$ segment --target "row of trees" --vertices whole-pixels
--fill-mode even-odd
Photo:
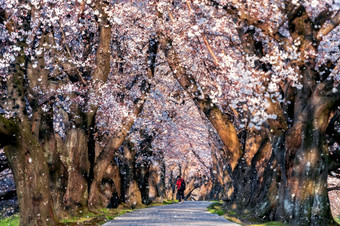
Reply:
[[[133,21],[123,25],[116,19],[108,16],[114,10],[112,4],[105,2],[68,2],[54,3],[14,2],[2,2],[2,63],[1,68],[2,84],[1,147],[5,147],[5,151],[14,173],[21,212],[21,224],[52,224],[67,216],[80,214],[89,210],[96,211],[108,205],[114,206],[122,200],[132,206],[149,202],[156,198],[173,197],[173,182],[165,188],[166,179],[173,180],[177,175],[165,176],[164,160],[161,153],[155,154],[150,151],[153,134],[151,129],[147,132],[142,132],[141,127],[132,129],[139,137],[138,144],[130,144],[127,135],[144,105],[146,98],[149,94],[154,76],[158,45],[157,39],[148,28],[136,26]],[[119,7],[127,22],[132,15],[143,18],[145,12],[136,8],[129,13],[122,3]],[[186,169],[189,164],[182,164],[182,169],[177,169],[177,174]],[[179,166],[174,162],[171,170]],[[150,22],[153,18],[144,18]],[[144,26],[142,21],[138,26]]]
[[[135,204],[142,201],[148,202],[151,197],[166,197],[165,180],[172,158],[182,150],[188,161],[185,165],[211,174],[211,182],[199,184],[204,191],[202,197],[215,198],[224,197],[226,206],[253,213],[259,218],[284,221],[293,224],[333,224],[327,193],[327,173],[339,167],[338,141],[340,88],[339,83],[339,5],[332,1],[263,1],[254,3],[250,1],[129,1],[87,1],[0,1],[1,56],[0,63],[1,88],[0,142],[13,169],[21,213],[21,224],[51,225],[67,215],[90,210],[95,211],[107,205],[111,197]],[[188,111],[201,122],[184,123],[183,119],[188,120]]]

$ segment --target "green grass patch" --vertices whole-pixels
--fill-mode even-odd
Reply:
[[[208,210],[210,213],[217,214],[220,216],[224,215],[226,212],[226,211],[222,209],[222,201],[218,202],[216,200],[215,202],[211,204],[208,208]]]
[[[159,206],[167,205],[177,203],[179,202],[176,200],[164,200],[163,202],[159,203],[152,203],[146,206],[146,205],[143,207],[141,208],[146,208],[150,207]]]
[[[111,209],[105,208],[98,211],[98,213],[94,213],[90,212],[78,217],[71,217],[61,220],[61,223],[69,225],[76,225],[80,224],[91,225],[100,225],[106,222],[107,221],[112,220],[116,217],[126,213],[134,211],[130,208],[124,207],[119,207],[117,208]]]
[[[214,203],[213,203],[208,207],[208,211],[211,213],[216,214],[220,216],[222,216],[226,214],[226,211],[222,209],[223,204],[222,201],[218,202],[219,201],[214,201]]]
[[[249,226],[282,226],[286,225],[281,222],[273,221],[271,222],[269,222],[261,224],[252,224]]]
[[[221,201],[214,201],[209,207],[208,205],[208,210],[210,213],[217,214],[220,216],[222,216],[228,220],[239,224],[243,224],[243,222],[235,216],[238,214],[235,212],[236,211],[230,210],[227,211],[222,208],[223,204],[223,202]]]
[[[7,218],[0,219],[0,226],[18,226],[20,222],[20,216],[17,214],[16,214],[12,216]]]
[[[91,213],[91,212],[79,217],[72,217],[65,219],[64,219],[60,222],[69,225],[101,225],[106,222],[112,220],[116,217],[122,215],[126,213],[131,212],[135,209],[148,208],[148,207],[166,205],[172,204],[177,202],[179,201],[166,200],[161,203],[155,203],[148,205],[144,205],[133,207],[132,208],[123,203],[117,208],[110,209],[106,208],[101,209],[96,213]]]
[[[163,203],[165,205],[171,204],[178,203],[178,200],[164,200]]]
[[[225,210],[221,207],[223,207],[223,202],[221,201],[214,201],[208,208],[209,213],[217,214],[221,216],[222,216],[228,220],[242,225],[249,226],[284,226],[285,224],[275,221],[271,222],[257,223],[255,219],[252,219],[250,215],[248,214],[238,214],[236,211],[232,210]]]

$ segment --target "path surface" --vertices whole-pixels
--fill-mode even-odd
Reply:
[[[113,220],[106,223],[102,226],[125,225],[123,226],[156,225],[168,226],[173,225],[194,225],[217,226],[223,225],[230,226],[234,226],[239,225],[226,220],[224,217],[209,213],[207,210],[207,208],[211,202],[205,201],[185,201],[185,202],[161,206],[152,207],[148,208],[140,209],[134,211],[117,217]]]

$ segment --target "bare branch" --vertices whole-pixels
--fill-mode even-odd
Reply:
[[[325,22],[323,26],[319,31],[317,35],[317,40],[320,41],[322,40],[324,36],[325,36],[329,33],[336,27],[340,24],[340,12],[337,12],[336,15],[327,22]]]
[[[212,50],[209,43],[206,38],[204,34],[202,34],[203,39],[205,44],[206,44],[207,47],[209,52],[214,59],[214,63],[216,67],[217,66],[219,65],[219,62],[216,56]]]
[[[293,6],[287,15],[288,16],[284,19],[283,20],[278,27],[277,27],[275,32],[274,33],[274,34],[278,33],[280,29],[287,21],[291,20],[292,16],[296,14],[296,12],[299,8],[299,6],[295,6],[294,8]]]
[[[186,1],[186,3],[188,7],[190,13],[192,10],[192,9],[189,1],[187,0]]]
[[[81,73],[76,66],[75,68],[74,66],[75,71],[76,69],[77,75],[82,84],[86,84],[85,80],[83,78]],[[65,42],[65,45],[64,45],[68,54],[70,58],[71,59],[72,59],[72,55],[70,50],[67,44]],[[66,40],[65,34],[63,30],[62,31],[61,29],[64,40]]]

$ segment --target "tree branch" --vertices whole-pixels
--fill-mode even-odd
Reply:
[[[75,69],[77,73],[76,73],[78,77],[82,84],[86,84],[85,80],[83,78],[81,73],[76,66],[75,68],[74,66],[74,71]],[[64,45],[68,54],[71,59],[72,59],[72,55],[69,48],[67,44],[65,43]],[[63,34],[64,41],[66,41],[66,37],[64,32],[65,31],[61,30],[62,32],[62,36]]]
[[[160,45],[161,49],[164,51],[168,64],[172,71],[175,78],[183,88],[191,97],[199,109],[202,110],[213,126],[217,131],[227,150],[226,156],[230,159],[230,164],[232,169],[235,168],[242,153],[241,147],[238,138],[236,129],[233,124],[210,99],[209,96],[205,95],[199,87],[198,83],[195,81],[194,77],[188,74],[187,73],[184,67],[180,66],[181,64],[176,52],[172,44],[172,40],[163,33],[159,31],[158,33]]]
[[[104,6],[100,5],[105,3],[97,3],[96,6],[100,12],[101,17],[101,21],[99,27],[99,44],[96,53],[96,58],[95,63],[96,67],[92,76],[93,80],[99,80],[103,82],[107,80],[110,70],[110,66],[111,46],[110,48],[111,40],[111,27],[112,27],[109,21],[108,22],[108,17],[106,13],[105,14]]]
[[[316,37],[318,41],[320,41],[329,33],[336,27],[340,24],[340,12],[338,11],[334,17],[329,20],[329,22],[325,22],[324,24],[317,34],[317,36]]]
[[[292,15],[296,14],[297,10],[299,10],[300,6],[293,7],[289,12],[288,16],[290,17],[285,20],[275,29],[274,29],[267,24],[261,21],[251,17],[248,13],[245,12],[245,10],[239,7],[238,8],[233,6],[232,4],[222,5],[218,2],[215,0],[208,0],[215,6],[222,7],[228,14],[238,21],[238,23],[242,23],[248,26],[252,25],[253,26],[258,28],[265,34],[270,37],[279,42],[283,42],[286,49],[291,47],[292,44],[291,44],[289,39],[284,36],[281,35],[278,31],[283,24],[289,20],[292,16]]]
[[[206,38],[204,34],[202,34],[202,39],[203,37],[204,42],[206,45],[208,49],[208,50],[212,57],[213,57],[215,66],[218,66],[219,64],[218,58],[216,56],[212,50],[207,39]]]
[[[326,21],[331,19],[332,13],[334,11],[330,11],[328,7],[327,9],[323,10],[315,19],[314,21],[314,25],[318,26],[316,27],[322,26],[323,26],[323,25]]]

